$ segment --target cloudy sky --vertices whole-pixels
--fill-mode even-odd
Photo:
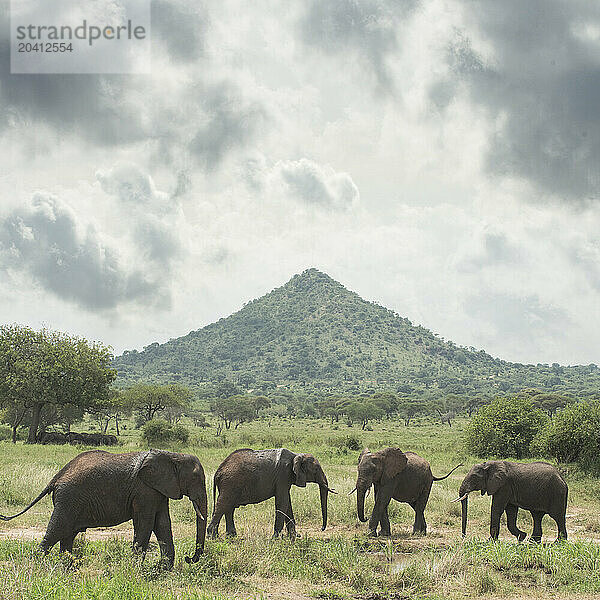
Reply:
[[[335,0],[241,1],[157,0],[153,1],[152,75],[10,75],[7,0],[1,0],[0,78],[0,321],[50,326],[111,344],[116,353],[181,335],[227,315],[308,267],[317,267],[367,299],[374,300],[452,340],[518,362],[600,363],[600,4],[584,0]]]

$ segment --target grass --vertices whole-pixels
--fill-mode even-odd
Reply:
[[[182,557],[192,552],[195,521],[193,509],[187,500],[170,502],[177,553],[175,568],[169,573],[157,569],[159,553],[155,543],[143,563],[130,554],[131,523],[107,530],[100,539],[93,529],[76,540],[73,556],[59,555],[57,547],[47,558],[37,555],[37,541],[17,538],[24,533],[44,532],[52,507],[48,497],[20,518],[0,524],[0,599],[143,599],[306,598],[380,600],[385,599],[489,597],[582,598],[600,595],[600,524],[596,509],[600,494],[599,481],[571,473],[568,518],[569,541],[557,544],[517,544],[503,526],[500,542],[487,542],[490,498],[472,498],[469,508],[469,534],[465,541],[460,538],[460,505],[450,503],[469,465],[479,460],[465,454],[460,441],[461,422],[450,428],[430,422],[408,427],[385,421],[364,432],[320,421],[276,420],[245,424],[236,431],[227,431],[225,443],[214,435],[214,430],[195,430],[186,451],[198,455],[207,471],[212,510],[212,476],[221,460],[237,447],[263,448],[284,446],[296,451],[309,451],[319,458],[331,484],[340,494],[330,496],[329,527],[321,533],[318,486],[291,489],[299,539],[292,543],[286,539],[272,540],[273,500],[236,510],[237,539],[207,541],[206,552],[197,565],[188,565]],[[366,537],[366,526],[356,520],[355,497],[347,494],[354,486],[359,448],[377,449],[390,445],[417,452],[429,460],[435,475],[443,475],[461,461],[466,465],[446,480],[434,484],[426,512],[428,536],[411,537],[413,513],[409,506],[391,502],[392,539]],[[0,443],[0,514],[17,512],[39,493],[56,471],[82,450],[71,446],[30,446]],[[139,450],[136,431],[127,430],[117,451]],[[544,520],[544,540],[549,543],[557,536],[553,521]],[[519,511],[519,526],[526,531],[532,530],[530,514]]]

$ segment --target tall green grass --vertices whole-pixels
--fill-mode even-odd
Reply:
[[[8,523],[0,522],[0,598],[87,600],[144,598],[193,599],[300,597],[340,599],[456,598],[490,596],[550,598],[600,594],[600,545],[593,540],[600,535],[597,507],[600,500],[600,483],[579,473],[569,478],[570,500],[568,524],[572,541],[551,545],[517,544],[503,526],[500,542],[488,543],[490,498],[473,495],[470,501],[468,539],[460,538],[460,505],[450,503],[469,465],[480,460],[465,454],[460,439],[461,421],[451,429],[432,423],[409,427],[391,422],[375,423],[373,432],[320,421],[274,420],[255,422],[225,433],[225,442],[210,430],[195,430],[188,448],[173,448],[198,455],[205,467],[212,510],[212,477],[221,460],[237,447],[259,448],[285,446],[292,450],[312,452],[322,463],[330,483],[340,494],[330,496],[328,531],[321,532],[318,487],[292,488],[292,500],[300,537],[293,543],[286,539],[270,540],[274,517],[273,500],[236,510],[237,539],[207,540],[206,553],[196,565],[187,565],[182,557],[193,552],[195,520],[193,508],[187,500],[170,502],[177,556],[174,570],[169,573],[157,569],[159,551],[154,543],[144,563],[130,555],[131,523],[114,528],[115,534],[122,529],[120,538],[92,542],[93,535],[78,536],[73,556],[60,556],[56,547],[47,558],[36,554],[37,542],[2,538],[2,532],[28,527],[44,530],[53,507],[48,497],[23,516]],[[417,452],[429,460],[435,475],[443,475],[460,461],[466,465],[445,481],[434,483],[426,513],[429,534],[425,538],[411,536],[414,513],[406,504],[390,503],[393,539],[367,539],[366,526],[356,520],[355,496],[348,495],[355,483],[357,457],[365,445],[374,450],[390,445]],[[65,463],[83,450],[69,446],[30,446],[0,441],[0,514],[14,513],[29,503]],[[110,451],[117,452],[141,450],[136,432],[128,429],[124,445]],[[556,536],[554,521],[544,520],[544,541],[552,541]],[[520,510],[519,527],[531,532],[530,514]],[[373,493],[366,508],[372,507]]]

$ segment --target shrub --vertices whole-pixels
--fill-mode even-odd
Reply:
[[[529,455],[531,443],[542,429],[548,420],[547,414],[534,406],[529,398],[517,397],[497,398],[490,404],[479,409],[466,427],[465,438],[467,449],[476,455],[482,457],[494,456],[501,458],[513,457],[522,458]]]
[[[177,424],[172,427],[171,434],[171,439],[176,442],[183,444],[187,443],[189,438],[189,432],[187,428],[181,424]]]
[[[538,446],[541,452],[555,458],[560,462],[577,462],[584,470],[600,470],[600,402],[583,402],[570,405],[556,415],[553,420],[548,423],[541,436]]]
[[[189,438],[189,431],[182,425],[171,426],[166,420],[160,419],[154,419],[146,422],[142,428],[142,439],[150,446],[164,446],[173,443],[185,444]]]
[[[9,426],[5,425],[0,425],[0,441],[5,440],[11,440],[12,438],[12,430]]]

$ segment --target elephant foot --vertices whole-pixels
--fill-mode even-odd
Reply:
[[[174,565],[174,558],[162,558],[159,562],[159,568],[160,568],[166,571],[170,571],[173,569]]]
[[[533,544],[541,544],[541,542],[542,538],[537,536],[535,537],[531,536],[529,542]]]
[[[368,537],[377,537],[378,535],[376,530],[369,530],[368,535]]]
[[[391,531],[389,530],[380,530],[378,535],[380,536],[378,537],[391,537]]]
[[[230,531],[226,532],[226,537],[229,538],[233,538],[237,537],[237,532],[235,531]]]

